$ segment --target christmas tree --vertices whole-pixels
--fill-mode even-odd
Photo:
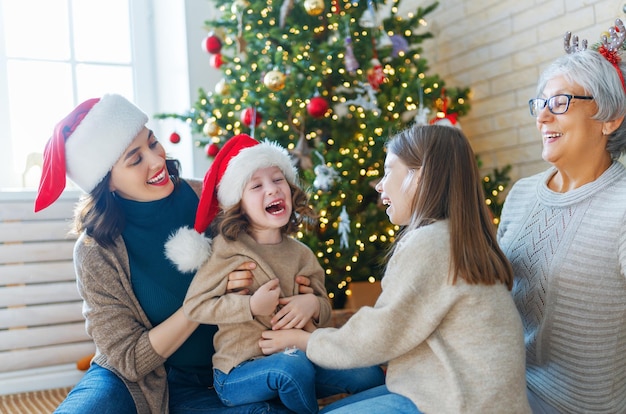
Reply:
[[[221,17],[206,22],[208,34],[202,43],[214,66],[224,75],[213,92],[201,89],[193,107],[186,114],[158,114],[159,118],[177,118],[188,123],[196,134],[197,144],[204,147],[208,156],[214,156],[226,140],[239,133],[247,133],[260,140],[269,139],[287,147],[297,160],[303,186],[311,195],[311,203],[319,215],[319,222],[304,225],[297,237],[314,251],[326,271],[327,288],[335,307],[342,307],[348,282],[381,279],[382,260],[399,229],[389,222],[374,186],[383,174],[384,144],[389,137],[412,123],[444,122],[458,126],[457,118],[469,110],[468,89],[448,87],[438,75],[430,74],[419,43],[433,35],[427,31],[426,16],[437,7],[437,2],[401,17],[398,12],[400,1],[374,0],[233,0],[215,0]]]

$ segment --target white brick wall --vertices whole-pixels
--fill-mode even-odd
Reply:
[[[485,171],[509,164],[513,166],[511,176],[513,180],[544,170],[548,165],[541,159],[541,144],[534,120],[529,114],[527,101],[535,95],[536,82],[541,71],[549,62],[564,53],[562,36],[568,30],[594,44],[617,18],[626,18],[623,10],[626,0],[441,0],[438,8],[428,16],[429,29],[436,36],[424,43],[424,56],[428,61],[431,73],[438,73],[449,86],[469,86],[472,91],[471,101],[472,109],[460,122],[474,149],[481,157]],[[414,10],[416,5],[424,7],[433,2],[403,0],[401,8],[404,12]]]

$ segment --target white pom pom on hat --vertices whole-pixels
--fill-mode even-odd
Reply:
[[[186,273],[197,270],[200,266],[211,254],[211,248],[212,240],[199,233],[194,230],[187,227],[181,227],[169,237],[165,245],[165,254],[168,259],[176,265],[179,271]]]
[[[35,213],[53,204],[65,188],[66,175],[82,190],[88,193],[96,187],[111,169],[126,149],[148,121],[147,115],[121,95],[109,94],[99,98],[90,99],[79,104],[75,109],[56,125],[52,136],[48,141],[44,150],[42,173],[35,205]]]
[[[229,208],[235,205],[240,201],[245,187],[255,172],[260,169],[275,166],[281,169],[287,180],[291,183],[296,183],[297,177],[297,170],[287,150],[278,144],[267,141],[260,142],[245,134],[240,134],[229,139],[219,151],[205,176],[195,220],[194,229],[187,228],[177,230],[167,241],[165,247],[166,256],[177,266],[180,271],[186,272],[197,270],[210,255],[211,251],[195,241],[196,236],[203,234],[217,215],[220,208]],[[184,232],[196,233],[184,236]]]

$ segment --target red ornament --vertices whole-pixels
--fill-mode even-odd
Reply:
[[[181,139],[180,135],[176,132],[172,132],[169,138],[169,141],[174,144],[175,144],[179,143]]]
[[[262,119],[262,117],[260,113],[254,108],[250,107],[241,112],[241,122],[248,127],[252,125],[254,119],[254,125],[257,126],[261,123]]]
[[[210,63],[212,67],[217,68],[219,69],[224,62],[222,56],[222,54],[218,53],[213,55],[212,55],[210,59]]]
[[[205,52],[212,54],[216,54],[220,52],[222,47],[222,43],[219,37],[212,32],[207,35],[207,36],[202,42],[202,47]]]
[[[367,77],[368,81],[374,90],[377,91],[380,89],[380,85],[385,82],[385,76],[382,65],[378,59],[374,58],[371,62],[372,66],[367,72]]]
[[[215,157],[219,151],[220,148],[219,147],[216,143],[209,143],[211,144],[206,144],[204,149],[207,156],[211,157]]]
[[[329,109],[329,105],[327,101],[323,97],[319,96],[314,96],[307,105],[307,111],[312,117],[316,118],[320,118],[324,116]]]

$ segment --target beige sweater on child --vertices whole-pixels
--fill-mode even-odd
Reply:
[[[284,236],[281,243],[272,245],[260,245],[247,234],[242,234],[237,241],[228,241],[220,236],[214,237],[212,255],[196,274],[189,288],[183,307],[189,318],[197,322],[218,325],[218,331],[214,337],[215,352],[212,366],[228,374],[232,368],[244,361],[264,356],[258,344],[264,330],[271,329],[270,321],[272,316],[253,317],[250,310],[250,295],[226,294],[226,286],[228,274],[245,262],[253,261],[257,263],[257,268],[253,271],[254,283],[250,289],[251,295],[263,284],[275,278],[280,278],[281,298],[298,294],[298,286],[295,282],[295,277],[299,275],[308,276],[315,295],[319,298],[320,307],[319,324],[325,324],[330,318],[331,307],[324,285],[324,272],[312,251],[302,243],[290,237]]]

